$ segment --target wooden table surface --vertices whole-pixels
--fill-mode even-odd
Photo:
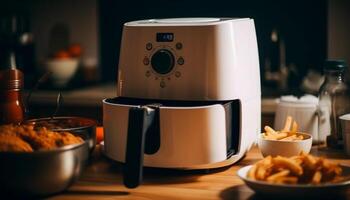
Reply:
[[[99,147],[97,147],[90,163],[84,172],[81,178],[66,191],[57,195],[51,197],[48,199],[138,199],[142,200],[149,199],[169,200],[174,199],[261,199],[262,197],[258,196],[241,181],[236,174],[237,170],[244,166],[252,164],[262,158],[261,154],[257,147],[253,147],[243,159],[232,166],[220,169],[205,171],[181,171],[153,169],[145,168],[143,184],[135,189],[128,189],[123,186],[121,171],[122,167],[119,163],[109,160],[102,155]],[[340,163],[350,166],[350,159],[338,152],[331,152],[323,153],[313,149],[312,153],[325,156]],[[347,192],[348,195],[343,197],[345,199],[350,199],[350,189]],[[333,199],[331,196],[329,199]]]

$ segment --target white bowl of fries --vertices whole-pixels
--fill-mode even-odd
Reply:
[[[312,136],[309,134],[301,132],[298,132],[298,125],[291,117],[287,117],[285,126],[281,131],[277,131],[268,126],[265,126],[265,132],[259,135],[258,140],[258,144],[262,154],[265,157],[270,155],[273,156],[278,156],[278,155],[287,157],[299,155],[301,152],[308,153],[310,152],[312,144]]]

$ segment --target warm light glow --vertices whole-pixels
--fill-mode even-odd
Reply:
[[[278,40],[278,33],[276,29],[273,29],[271,33],[271,39],[273,42],[277,42]]]

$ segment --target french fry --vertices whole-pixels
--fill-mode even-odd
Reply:
[[[275,137],[276,140],[280,140],[287,137],[288,135],[288,133],[283,132],[281,133],[280,133],[277,135]]]
[[[272,156],[268,155],[270,156],[268,156],[261,160],[256,163],[258,165],[271,165],[272,163]]]
[[[292,136],[288,136],[279,140],[283,141],[293,141],[297,139],[297,136],[295,135],[290,135]]]
[[[264,129],[268,135],[271,134],[278,134],[274,129],[269,126],[265,126]]]
[[[290,129],[292,122],[292,117],[291,116],[287,116],[284,128],[283,127],[282,132],[289,132],[290,130]]]
[[[269,182],[275,182],[278,178],[287,176],[290,172],[289,170],[283,170],[279,172],[267,177],[266,180]]]
[[[298,137],[297,135],[297,140],[303,140],[304,139],[303,135],[299,135]]]
[[[303,162],[303,157],[301,156],[294,156],[290,158],[292,160],[298,164],[301,165]]]
[[[340,175],[342,173],[342,169],[338,166],[336,164],[332,163],[327,160],[323,159],[323,162],[324,174],[331,175],[329,176]]]
[[[308,169],[315,170],[317,166],[316,163],[317,165],[317,161],[313,156],[309,155],[304,155],[305,159],[304,157],[304,163],[305,165]]]
[[[300,175],[303,173],[303,170],[301,166],[292,160],[289,159],[284,157],[278,156],[274,158],[272,162],[279,167],[283,167],[290,170],[293,174]]]
[[[265,179],[267,175],[267,171],[266,166],[259,166],[257,169],[255,176],[256,180],[265,180]]]
[[[266,135],[265,134],[264,139],[271,140],[276,140],[276,137],[275,136],[270,134],[271,135]]]
[[[264,165],[272,165],[272,156],[268,156],[264,159],[263,159],[261,163]]]
[[[322,174],[320,171],[316,171],[313,176],[311,182],[313,184],[319,184],[321,182]]]
[[[285,138],[288,137],[288,133],[282,132],[283,133],[272,134],[268,134],[265,136],[263,136],[264,139],[273,140],[280,140]]]
[[[296,133],[298,129],[298,125],[295,120],[292,125],[291,133],[296,134]]]
[[[257,165],[253,165],[248,172],[248,175],[247,173],[248,178],[253,179],[251,180],[256,180],[255,174],[257,170]]]
[[[248,172],[248,177],[253,179],[254,180],[264,180],[269,170],[268,170],[272,165],[272,157],[270,156],[268,156],[262,160],[258,161]]]

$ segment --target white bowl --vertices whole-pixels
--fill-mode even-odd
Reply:
[[[65,86],[75,74],[77,70],[79,61],[78,59],[71,58],[67,58],[65,59],[52,59],[47,61],[46,64],[46,70],[52,72],[51,77],[52,81],[55,86]]]
[[[288,157],[292,156],[299,155],[301,151],[308,153],[310,152],[312,144],[312,136],[308,134],[299,132],[297,132],[297,135],[304,135],[304,140],[290,141],[272,140],[264,139],[261,134],[259,134],[258,141],[258,145],[263,156],[265,157],[270,155],[272,156],[276,156],[278,155]]]

